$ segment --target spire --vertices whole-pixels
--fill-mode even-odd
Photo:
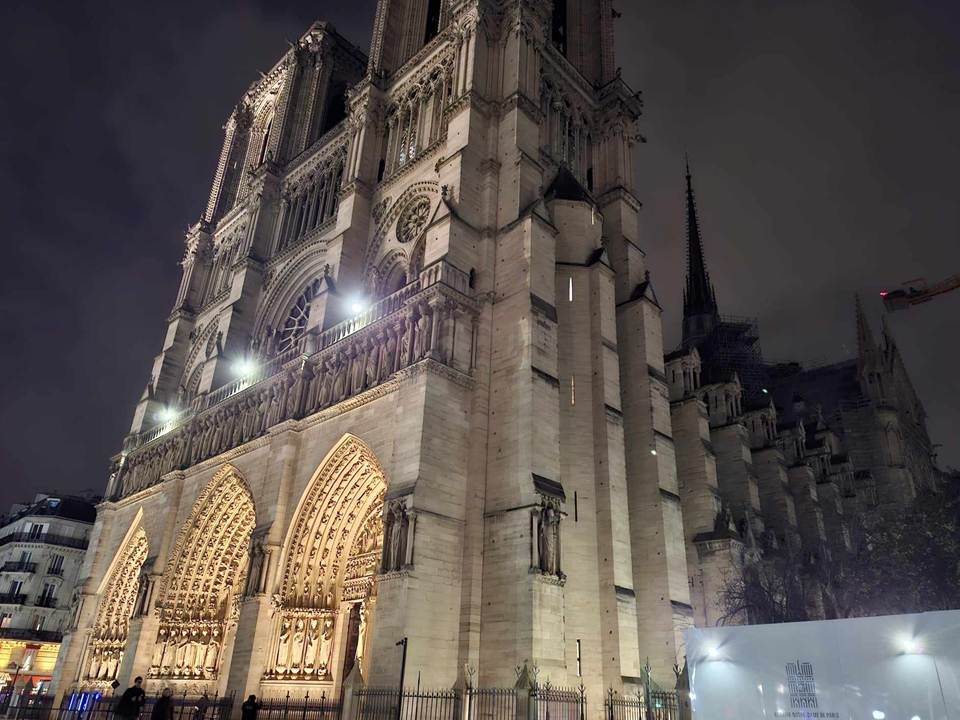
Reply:
[[[861,299],[858,292],[855,296],[855,305],[856,329],[858,356],[862,359],[869,353],[874,351],[876,347],[869,322],[864,312]]]
[[[689,159],[685,155],[686,181],[687,228],[687,272],[684,302],[684,314],[689,315],[708,313],[713,315],[717,310],[714,290],[707,271],[700,231],[689,163]]]
[[[685,156],[686,197],[687,213],[687,272],[684,293],[684,306],[683,343],[685,347],[698,344],[700,340],[709,335],[719,318],[714,289],[711,283],[706,267],[689,164],[689,159]]]

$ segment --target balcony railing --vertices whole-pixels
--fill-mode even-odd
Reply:
[[[50,596],[45,596],[41,595],[36,598],[33,604],[38,607],[51,608],[57,607],[57,598]]]
[[[57,545],[60,546],[79,549],[86,549],[88,545],[88,539],[72,537],[51,533],[46,533],[36,534],[24,532],[16,532],[0,537],[0,546],[16,542]]]
[[[470,296],[470,275],[442,261],[427,267],[416,280],[357,315],[317,335],[305,336],[296,347],[269,361],[253,375],[221,387],[196,401],[187,420],[155,437],[151,433],[127,440],[125,451],[111,481],[109,496],[115,500],[153,485],[162,475],[175,469],[184,469],[259,436],[281,421],[305,417],[375,387],[414,364],[428,359],[469,377],[473,368],[474,323],[480,307]],[[135,444],[142,437],[153,437],[147,444]]]
[[[5,594],[0,594],[0,604],[8,604],[21,605],[26,604],[27,596],[23,594],[13,593],[7,593]]]
[[[63,566],[57,567],[52,566],[47,569],[46,574],[51,575],[62,577],[64,573]]]
[[[0,569],[0,572],[10,572],[33,573],[36,571],[37,564],[32,562],[16,561],[6,561]]]
[[[19,640],[32,640],[42,642],[58,642],[62,641],[63,634],[57,631],[43,630],[34,630],[30,628],[0,628],[0,638]]]

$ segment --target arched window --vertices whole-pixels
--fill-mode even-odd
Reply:
[[[311,304],[319,288],[319,281],[315,281],[304,290],[294,303],[289,312],[283,326],[277,331],[278,335],[276,345],[276,353],[282,353],[295,346],[296,342],[302,337],[306,329],[309,317]]]

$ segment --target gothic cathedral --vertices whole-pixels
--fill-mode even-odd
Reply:
[[[615,70],[610,0],[379,0],[369,56],[318,21],[241,98],[226,123],[223,147],[204,215],[187,233],[182,278],[163,341],[100,506],[74,620],[59,661],[57,693],[129,683],[135,675],[182,692],[333,696],[353,672],[372,686],[397,686],[404,637],[407,669],[433,688],[455,686],[469,670],[476,686],[513,686],[516,666],[527,662],[554,685],[584,685],[589,696],[639,688],[648,658],[655,681],[670,687],[689,624],[710,621],[710,599],[699,601],[693,577],[717,576],[772,523],[788,482],[781,451],[770,450],[769,474],[781,494],[769,501],[746,468],[739,486],[711,450],[710,431],[745,413],[731,375],[700,382],[708,346],[692,337],[665,367],[660,308],[645,262],[632,155],[642,103]],[[757,405],[753,433],[767,453],[778,429],[770,401]],[[793,509],[783,516],[783,542],[801,544]],[[750,444],[751,433],[736,428],[723,448]],[[690,302],[713,301],[713,287],[696,287]],[[690,447],[679,463],[677,442]]]

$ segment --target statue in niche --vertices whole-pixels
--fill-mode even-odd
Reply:
[[[346,394],[347,376],[347,365],[348,359],[345,352],[342,350],[335,360],[333,389],[332,394],[332,402],[338,402],[344,398]]]
[[[250,553],[250,565],[246,580],[245,595],[248,597],[259,593],[262,585],[261,578],[265,556],[262,540],[258,539],[253,541]]]
[[[150,587],[150,580],[149,575],[145,570],[141,570],[138,580],[138,584],[136,598],[134,606],[134,617],[140,617],[147,613],[148,592]]]
[[[299,673],[303,657],[305,642],[305,626],[303,618],[299,618],[296,622],[290,646],[290,662],[289,664],[291,673],[295,674]]]
[[[392,328],[389,328],[380,334],[380,342],[382,349],[380,355],[380,359],[378,373],[378,380],[380,383],[393,373],[394,361],[397,345],[397,341],[396,336]]]
[[[319,621],[316,617],[309,620],[309,628],[306,639],[306,646],[303,665],[305,674],[311,674],[315,673],[319,640]]]
[[[286,405],[284,413],[284,417],[288,419],[298,417],[300,410],[300,403],[301,391],[305,384],[309,382],[309,378],[298,372],[291,372],[288,378],[288,387],[286,399]],[[305,372],[310,372],[306,369]]]
[[[324,408],[329,406],[332,401],[334,390],[336,371],[335,359],[331,357],[326,359],[318,396],[318,408]]]
[[[404,500],[391,502],[388,512],[389,532],[389,542],[385,544],[384,561],[384,572],[398,571],[404,566],[406,558],[406,548],[408,521]]]
[[[91,654],[91,659],[87,676],[92,679],[97,679],[99,676],[101,665],[100,648],[94,648]]]
[[[380,346],[375,343],[373,339],[368,339],[367,344],[366,369],[364,381],[364,387],[369,388],[377,385]]]
[[[362,664],[368,624],[368,611],[367,602],[365,601],[360,604],[358,633],[356,653],[355,655],[356,661],[356,665],[362,669]]]
[[[428,349],[429,340],[428,336],[429,330],[429,321],[427,313],[421,308],[416,324],[416,331],[414,336],[413,355],[410,362],[415,362],[422,359]]]
[[[196,640],[194,636],[196,631],[187,636],[184,643],[185,647],[182,659],[178,664],[182,674],[193,674],[194,670],[197,646]]]
[[[207,676],[213,676],[216,670],[220,646],[217,639],[218,634],[217,630],[214,630],[209,644],[206,649],[203,664],[203,668]]]
[[[410,362],[409,353],[411,324],[406,321],[401,319],[397,327],[397,333],[399,345],[399,358],[397,362],[397,368],[405,368]]]
[[[176,645],[176,650],[174,656],[173,668],[174,674],[179,674],[185,665],[186,654],[189,644],[189,640],[186,630],[180,632],[180,638]]]
[[[324,620],[323,629],[320,636],[319,657],[319,674],[324,677],[328,676],[329,663],[333,634],[333,620],[328,617]]]
[[[282,675],[287,671],[290,645],[290,641],[291,625],[290,620],[285,618],[282,622],[278,645],[278,650],[276,662],[276,669],[277,673]]]
[[[554,502],[548,502],[543,506],[539,517],[538,538],[540,562],[539,567],[542,572],[549,575],[560,575],[560,543],[559,532],[560,514]]]
[[[118,662],[118,650],[108,650],[106,660],[102,666],[100,675],[101,679],[110,679],[116,677]]]
[[[352,376],[351,389],[350,394],[354,394],[360,392],[363,388],[364,373],[366,362],[366,353],[362,343],[357,343],[352,348],[352,366],[351,364]]]

